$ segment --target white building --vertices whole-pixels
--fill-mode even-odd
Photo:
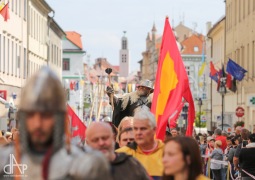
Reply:
[[[64,86],[67,92],[67,97],[68,103],[70,106],[76,113],[80,118],[82,121],[83,119],[83,110],[84,102],[83,98],[84,80],[84,69],[83,60],[85,53],[82,46],[81,35],[76,32],[72,31],[73,32],[66,32],[66,36],[63,40],[63,68],[62,77]]]
[[[54,69],[58,72],[59,76],[61,75],[61,55],[62,49],[61,40],[64,33],[56,23],[49,15],[54,10],[43,0],[38,1],[34,0],[25,0],[13,1],[1,0],[5,3],[9,2],[9,10],[10,18],[6,22],[1,15],[0,18],[0,95],[6,95],[6,97],[1,96],[0,101],[0,123],[0,129],[6,129],[7,119],[9,119],[8,114],[10,104],[15,110],[19,103],[21,89],[24,85],[27,78],[39,69],[41,66],[49,64]],[[57,56],[52,56],[57,52],[59,52]],[[49,59],[50,55],[54,58]],[[13,119],[15,115],[10,118]]]

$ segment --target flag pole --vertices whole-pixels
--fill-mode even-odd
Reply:
[[[92,94],[94,94],[93,99],[92,107],[91,108],[90,112],[89,125],[92,121],[92,115],[94,108],[95,102],[96,96],[95,98],[95,93]],[[94,89],[97,90],[98,86]],[[92,89],[92,91],[93,91],[93,90]],[[92,99],[92,96],[91,97]]]

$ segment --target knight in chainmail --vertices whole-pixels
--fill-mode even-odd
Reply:
[[[18,179],[49,180],[86,179],[92,180],[110,179],[110,170],[107,161],[101,153],[87,149],[83,150],[70,144],[70,139],[68,135],[68,117],[66,109],[66,97],[65,92],[57,75],[47,67],[43,67],[30,79],[22,90],[18,114],[18,121],[20,135],[13,145],[2,147],[0,147],[0,179]]]
[[[118,97],[114,96],[114,109],[112,119],[113,124],[114,124],[117,128],[123,118],[127,116],[133,116],[136,108],[144,105],[150,108],[151,107],[153,92],[153,83],[149,80],[142,80],[137,87],[137,90],[133,92],[129,93],[126,94],[121,97],[117,98]],[[113,88],[112,88],[108,86],[106,91],[109,97],[114,93],[114,92]]]

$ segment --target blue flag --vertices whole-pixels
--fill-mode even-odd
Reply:
[[[248,71],[246,70],[232,60],[230,58],[227,64],[227,69],[225,70],[233,76],[233,77],[239,81],[240,81],[244,78],[245,74]]]

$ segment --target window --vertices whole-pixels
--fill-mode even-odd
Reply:
[[[196,46],[194,46],[194,52],[198,52],[199,50],[200,49]]]
[[[25,80],[26,78],[27,71],[26,73],[27,70],[27,66],[26,68],[27,64],[27,56],[26,51],[27,53],[26,48],[24,48],[24,70],[23,74],[24,72],[23,76]]]
[[[9,49],[10,43],[8,38],[7,41],[7,74],[9,74],[9,70],[10,64],[9,66],[10,62],[10,47]]]
[[[70,89],[66,89],[67,102],[68,101],[70,100]]]
[[[189,66],[185,66],[185,68],[188,76],[189,74],[190,76],[190,67]]]
[[[2,59],[2,47],[1,42],[2,44],[1,33],[0,35],[0,71],[2,71],[2,67],[1,69],[2,65],[1,67]]]
[[[26,20],[26,19],[27,11],[26,13],[27,9],[27,0],[24,0],[24,20]]]
[[[255,59],[254,61],[255,55],[255,41],[253,41],[252,44],[252,62],[251,60],[252,64],[252,69],[251,74],[252,72],[252,77],[255,77]]]
[[[3,37],[3,72],[5,72],[5,37]]]
[[[63,58],[63,70],[65,71],[69,71],[70,69],[70,59],[66,58]]]
[[[127,49],[127,40],[122,40],[122,49]]]
[[[12,53],[11,53],[12,55],[11,60],[12,58],[11,70],[11,74],[14,75],[14,51],[15,53],[14,48],[14,43],[12,40],[12,51],[11,49]]]
[[[18,14],[18,0],[16,0],[15,5],[15,13]]]

